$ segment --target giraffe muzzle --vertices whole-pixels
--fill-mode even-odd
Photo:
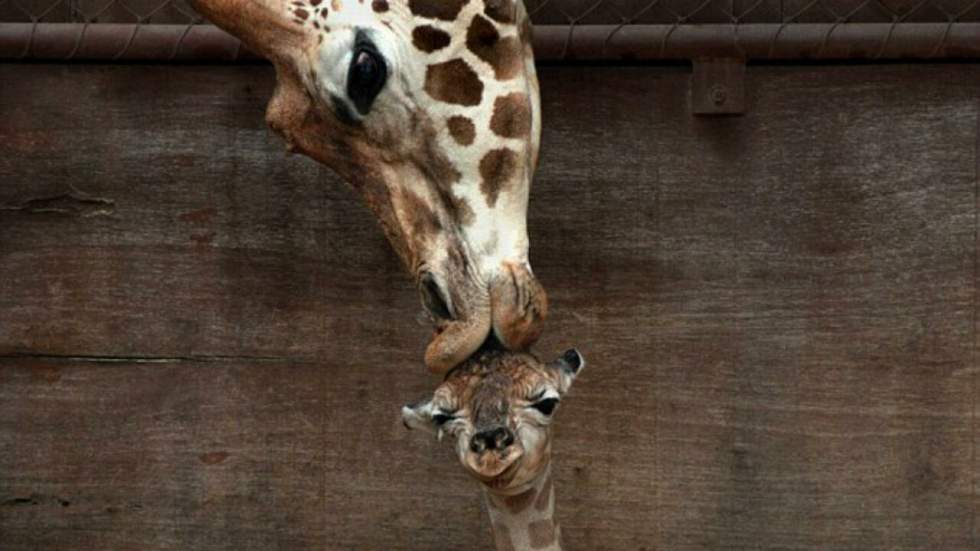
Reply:
[[[503,451],[514,443],[515,439],[514,434],[511,430],[506,427],[497,427],[492,429],[479,432],[473,435],[470,444],[470,450],[475,453],[480,454],[489,450],[493,451],[498,450]]]

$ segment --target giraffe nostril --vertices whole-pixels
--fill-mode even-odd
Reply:
[[[498,433],[495,439],[496,443],[496,447],[499,449],[503,449],[513,444],[514,440],[513,434],[511,431],[504,429],[498,431]]]
[[[453,318],[449,307],[442,290],[432,274],[429,272],[425,272],[420,279],[420,289],[424,306],[430,314],[438,319],[445,320],[452,320]]]
[[[514,443],[514,435],[507,427],[498,427],[497,428],[486,430],[479,432],[472,437],[470,444],[470,449],[475,453],[482,453],[487,450],[501,450],[505,449]]]

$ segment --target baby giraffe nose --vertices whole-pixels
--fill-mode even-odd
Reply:
[[[511,430],[506,427],[497,427],[492,429],[486,430],[479,432],[472,437],[470,445],[470,449],[476,453],[481,453],[487,450],[502,450],[514,443],[514,436]]]

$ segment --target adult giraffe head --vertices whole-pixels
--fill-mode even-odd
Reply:
[[[276,68],[278,84],[267,111],[267,123],[285,139],[289,147],[328,165],[363,195],[396,251],[419,285],[423,303],[436,324],[436,333],[426,352],[426,363],[434,372],[445,372],[474,353],[492,332],[506,348],[524,350],[537,339],[548,310],[545,292],[533,276],[529,265],[526,214],[530,184],[537,160],[540,127],[538,86],[530,40],[530,22],[521,0],[194,0],[194,6],[219,26],[240,38],[248,47],[270,59]]]

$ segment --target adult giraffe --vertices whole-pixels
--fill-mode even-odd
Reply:
[[[530,22],[521,0],[193,0],[194,8],[274,63],[278,82],[267,112],[267,123],[285,139],[289,147],[328,165],[363,195],[401,259],[415,279],[437,330],[424,355],[428,368],[443,374],[473,354],[492,333],[509,350],[525,350],[539,337],[547,311],[547,295],[530,271],[526,217],[530,184],[537,160],[540,132],[539,93],[530,40]]]

